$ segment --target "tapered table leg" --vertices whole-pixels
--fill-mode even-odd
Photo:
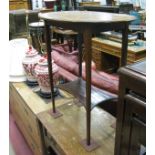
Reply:
[[[86,30],[85,28],[84,35],[84,44],[86,60],[86,130],[87,134],[86,136],[86,140],[82,140],[81,144],[84,146],[87,151],[91,151],[95,149],[99,146],[92,138],[91,140],[91,61],[92,57],[91,46],[91,41],[92,35],[91,30],[87,28]]]
[[[48,67],[50,82],[51,90],[52,106],[53,108],[51,112],[49,113],[55,118],[60,117],[62,114],[58,111],[56,110],[55,103],[54,88],[53,80],[52,67],[52,58],[51,51],[52,53],[51,44],[51,35],[50,26],[46,20],[45,22],[45,27],[46,43],[47,54],[48,60]]]

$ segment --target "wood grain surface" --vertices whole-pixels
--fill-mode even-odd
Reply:
[[[85,118],[86,113],[84,107],[80,107],[76,105],[72,102],[73,103],[66,104],[59,106],[58,110],[62,113],[63,113],[63,116],[57,119],[55,119],[50,115],[48,111],[38,114],[38,117],[44,127],[46,128],[49,135],[53,140],[56,146],[60,148],[59,150],[62,150],[64,155],[113,155],[114,151],[114,141],[115,129],[110,126],[115,122],[115,118],[106,112],[101,109],[97,108],[94,108],[91,114],[92,116],[92,139],[93,139],[98,143],[99,143],[100,147],[91,152],[87,152],[80,143],[82,141],[81,140],[85,139],[86,131],[86,116]]]

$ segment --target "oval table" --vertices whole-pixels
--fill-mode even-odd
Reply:
[[[64,86],[60,86],[59,88],[66,90],[72,94],[80,100],[84,105],[86,109],[86,139],[81,142],[83,146],[84,146],[86,150],[90,151],[98,147],[97,143],[94,142],[91,138],[91,111],[95,106],[99,104],[116,98],[117,97],[105,91],[102,91],[91,86],[91,61],[92,57],[91,46],[91,42],[92,34],[96,34],[100,32],[116,30],[122,31],[122,41],[121,66],[126,65],[127,54],[128,32],[128,28],[129,22],[135,19],[133,16],[122,14],[105,13],[101,12],[87,11],[61,11],[59,12],[39,13],[39,17],[44,20],[45,24],[46,40],[47,51],[49,72],[52,96],[52,101],[53,109],[51,113],[54,117],[58,117],[62,115],[61,113],[56,110],[55,105],[55,101],[54,96],[52,71],[51,54],[51,46],[50,25],[54,26],[61,27],[65,29],[69,29],[78,32],[83,38],[85,52],[86,62],[86,82],[82,80],[81,75],[82,69],[81,65],[82,59],[81,49],[79,46],[79,79],[70,83],[65,84]]]

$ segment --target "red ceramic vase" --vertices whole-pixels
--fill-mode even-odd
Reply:
[[[48,68],[47,58],[45,57],[41,57],[38,64],[36,65],[35,70],[35,74],[39,84],[40,89],[42,93],[50,94],[51,92],[50,82]],[[54,62],[53,60],[52,62],[52,66],[53,80],[54,86],[57,82],[59,77],[58,71],[58,67]]]
[[[26,75],[28,81],[31,82],[37,82],[37,78],[36,80],[34,69],[37,64],[39,60],[40,56],[36,50],[31,46],[29,46],[29,48],[26,52],[26,56],[23,60],[22,62]]]

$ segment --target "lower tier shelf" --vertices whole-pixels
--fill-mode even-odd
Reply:
[[[58,85],[58,88],[66,91],[71,94],[75,97],[86,107],[86,82],[82,79],[80,78],[74,81],[63,84]],[[117,95],[110,93],[106,91],[100,89],[94,86],[91,86],[91,108],[92,110],[95,106],[105,102],[111,100],[117,99]]]

